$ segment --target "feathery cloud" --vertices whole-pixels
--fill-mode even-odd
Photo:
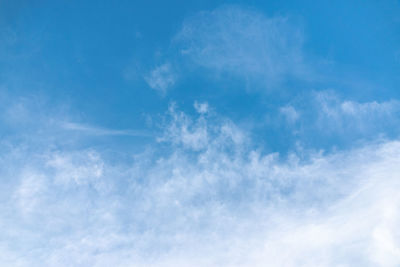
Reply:
[[[151,88],[159,91],[163,94],[165,94],[167,90],[175,84],[177,77],[176,73],[173,70],[171,64],[167,63],[164,64],[159,66],[152,70],[145,78],[146,81]]]
[[[33,152],[15,144],[0,154],[0,162],[8,168],[0,170],[3,182],[0,186],[3,199],[11,200],[0,208],[2,229],[0,255],[7,255],[4,264],[19,262],[21,266],[130,266],[266,266],[304,266],[375,265],[394,266],[400,263],[400,241],[397,226],[400,221],[398,190],[400,186],[398,179],[400,142],[393,141],[325,155],[315,152],[299,155],[293,153],[285,159],[276,154],[262,154],[248,137],[248,133],[226,118],[215,115],[191,117],[172,106],[167,116],[163,134],[159,141],[168,148],[165,152],[157,151],[158,144],[150,150],[135,155],[130,163],[106,160],[108,152],[97,149],[68,151],[49,150],[47,146]]]
[[[270,87],[289,77],[294,78],[308,79],[311,73],[310,68],[305,61],[302,48],[304,35],[300,28],[292,23],[288,17],[268,17],[252,9],[247,9],[236,6],[224,6],[208,12],[202,12],[186,20],[180,32],[176,35],[175,40],[181,47],[181,54],[196,64],[216,72],[233,74],[252,82],[260,81]]]

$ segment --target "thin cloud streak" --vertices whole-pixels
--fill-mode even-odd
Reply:
[[[147,137],[151,137],[152,135],[150,132],[142,130],[120,130],[104,128],[85,124],[70,122],[65,122],[61,124],[61,127],[66,130],[73,131],[81,132],[85,134],[92,135],[108,136],[106,135],[114,136],[134,136]]]

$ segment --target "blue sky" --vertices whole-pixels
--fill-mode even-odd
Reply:
[[[391,1],[195,1],[5,1],[0,1],[0,202],[0,262],[6,266],[381,266],[396,266],[400,264],[399,200],[400,132],[400,1]]]

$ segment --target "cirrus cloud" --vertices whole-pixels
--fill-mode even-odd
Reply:
[[[186,20],[182,28],[175,38],[180,47],[182,56],[194,63],[215,72],[232,74],[248,81],[259,81],[271,88],[287,78],[309,79],[311,74],[311,68],[304,59],[303,45],[304,35],[301,29],[287,17],[278,16],[270,17],[251,9],[242,8],[237,6],[224,6],[211,11],[202,12]]]
[[[1,235],[0,254],[6,264],[18,263],[22,266],[209,266],[309,266],[367,265],[396,266],[400,261],[400,242],[397,226],[400,221],[398,190],[400,186],[398,181],[400,144],[397,140],[324,155],[318,152],[291,153],[286,159],[276,153],[264,154],[247,137],[249,133],[228,119],[215,114],[190,116],[173,107],[167,114],[159,142],[151,149],[135,155],[129,163],[108,160],[107,152],[98,148],[58,151],[46,146],[32,151],[11,142],[0,156],[3,168],[0,173],[3,181],[1,187],[2,199],[9,204],[1,206]],[[156,151],[164,146],[166,151]]]

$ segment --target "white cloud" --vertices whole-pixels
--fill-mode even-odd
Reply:
[[[165,94],[168,88],[172,87],[175,84],[177,77],[176,73],[173,70],[171,64],[167,63],[164,64],[157,67],[148,74],[145,78],[146,81],[150,87],[161,92],[161,93]]]
[[[315,144],[315,140],[323,140],[329,149],[331,145],[342,145],[350,142],[371,141],[378,139],[387,139],[396,138],[400,132],[400,102],[396,100],[360,102],[343,98],[331,91],[321,91],[308,94],[280,108],[278,119],[283,119],[278,123],[284,122],[289,126],[297,140],[301,142],[309,140],[311,136]]]
[[[381,131],[390,127],[397,127],[398,120],[397,118],[400,112],[400,102],[395,100],[391,100],[384,102],[375,102],[377,101],[360,103],[355,101],[343,100],[333,93],[328,91],[324,91],[322,92],[316,93],[315,98],[316,107],[318,114],[318,123],[320,127],[328,130],[339,131],[349,131],[370,133],[375,131]]]
[[[209,107],[207,102],[200,103],[196,101],[194,104],[194,106],[197,112],[201,114],[205,114],[209,111]]]
[[[256,11],[235,6],[224,6],[208,12],[202,12],[186,20],[181,30],[174,39],[182,46],[181,51],[183,56],[187,57],[200,66],[208,68],[217,73],[230,73],[246,79],[261,81],[270,86],[288,77],[306,79],[310,78],[310,69],[304,61],[302,47],[304,37],[299,25],[295,25],[286,17],[268,17]]]
[[[41,196],[45,189],[44,176],[40,174],[38,175],[33,172],[27,171],[21,175],[25,178],[23,178],[14,195],[14,199],[16,200],[20,210],[22,214],[28,213],[34,209],[40,204]]]
[[[103,173],[104,164],[97,153],[93,151],[80,151],[80,153],[52,153],[50,158],[47,161],[45,165],[57,170],[53,175],[54,182],[67,185],[71,183],[77,184],[77,185],[90,183],[97,184],[97,180],[102,177]]]
[[[234,146],[241,144],[246,140],[241,130],[228,120],[220,121],[215,117],[208,117],[208,121],[203,115],[208,109],[208,105],[195,103],[195,108],[201,116],[198,119],[194,120],[183,112],[176,111],[175,105],[171,105],[169,109],[170,119],[165,127],[164,135],[157,140],[161,142],[171,142],[172,144],[180,146],[186,149],[191,149],[197,151],[207,149],[210,145],[218,148],[222,145],[231,144]]]
[[[250,142],[247,132],[228,120],[214,115],[191,117],[171,107],[166,123],[162,141],[150,150],[136,155],[130,163],[124,163],[115,158],[111,162],[106,150],[55,150],[47,146],[37,148],[33,151],[16,145],[0,150],[0,163],[8,168],[0,170],[2,181],[0,186],[2,202],[13,199],[0,207],[0,256],[10,262],[24,266],[272,266],[395,266],[400,264],[400,233],[397,226],[400,222],[399,174],[400,170],[400,142],[393,141],[325,155],[311,152],[302,156],[294,154],[285,159],[276,154],[263,154]],[[157,151],[165,146],[166,152]]]
[[[295,123],[299,118],[300,116],[298,112],[293,106],[288,105],[280,108],[280,113],[286,117],[287,122],[288,122],[291,124]]]
[[[342,112],[349,115],[356,116],[368,116],[372,114],[380,116],[391,115],[398,110],[399,105],[399,101],[393,101],[383,102],[379,103],[375,101],[372,102],[360,103],[352,101],[343,101],[340,107]]]
[[[61,127],[66,130],[75,131],[91,135],[109,135],[124,136],[122,135],[131,136],[149,136],[151,135],[147,132],[142,130],[121,130],[104,128],[85,124],[72,122],[63,122],[62,124],[61,122]]]

